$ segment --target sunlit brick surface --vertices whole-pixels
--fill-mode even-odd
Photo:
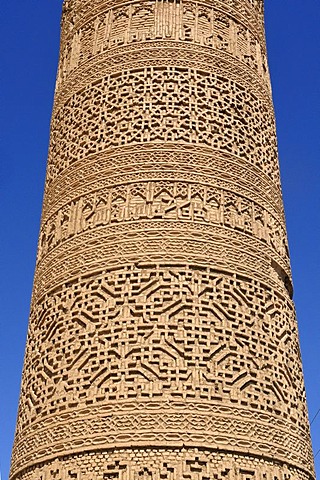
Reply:
[[[296,320],[292,298],[291,276],[279,175],[274,117],[265,48],[262,0],[212,0],[208,2],[169,0],[138,1],[64,0],[60,57],[53,114],[45,193],[16,435],[12,459],[11,480],[312,480],[314,476]]]

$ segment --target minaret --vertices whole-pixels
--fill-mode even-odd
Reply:
[[[40,236],[15,441],[10,480],[313,480],[314,472],[298,338],[279,173],[274,115],[266,56],[262,0],[142,0],[134,1],[94,0],[64,0],[60,57],[51,127],[51,135]]]

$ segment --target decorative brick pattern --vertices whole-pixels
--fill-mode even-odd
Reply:
[[[51,131],[48,166],[24,369],[10,480],[313,480],[314,473],[296,320],[293,302],[289,256],[280,185],[276,138],[265,45],[262,0],[232,0],[205,2],[174,0],[137,1],[65,0],[63,8],[61,47]]]

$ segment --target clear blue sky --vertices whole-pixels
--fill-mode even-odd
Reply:
[[[1,64],[0,163],[1,226],[0,245],[1,259],[0,290],[1,294],[0,367],[0,458],[2,470],[2,480],[7,480],[11,447],[13,438],[28,317],[41,209],[47,151],[49,126],[58,53],[60,12],[62,0],[2,0],[0,25],[1,37]],[[320,370],[319,366],[320,332],[319,306],[320,302],[320,165],[320,0],[266,0],[267,37],[277,123],[282,179],[295,291],[309,410],[311,420],[320,407]],[[320,448],[320,414],[311,426],[315,454]],[[320,452],[316,459],[317,470],[320,475]]]

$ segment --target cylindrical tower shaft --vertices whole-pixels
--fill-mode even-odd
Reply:
[[[252,480],[311,480],[314,476],[297,329],[292,298],[291,277],[279,174],[274,116],[266,56],[262,0],[65,0],[63,9],[61,44],[37,262],[15,442],[12,457],[11,480]]]

